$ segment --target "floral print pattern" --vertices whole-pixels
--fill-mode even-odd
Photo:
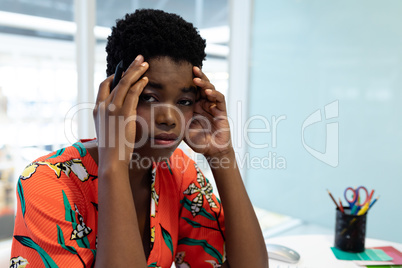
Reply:
[[[93,267],[97,251],[98,185],[98,167],[81,142],[71,146],[42,157],[26,167],[19,178],[17,185],[18,206],[14,229],[14,236],[10,261],[10,268],[36,267]],[[170,267],[174,261],[178,267],[217,267],[225,261],[224,215],[222,207],[213,193],[211,185],[194,162],[185,155],[181,150],[177,149],[168,161],[153,164],[152,171],[150,213],[150,252],[147,262],[149,267]],[[184,166],[177,163],[189,163]]]

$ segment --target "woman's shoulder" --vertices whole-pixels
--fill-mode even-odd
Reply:
[[[50,152],[47,154],[41,156],[34,160],[33,162],[45,161],[50,163],[54,163],[66,161],[76,158],[81,158],[86,156],[87,155],[87,151],[86,149],[81,142],[77,142],[69,146],[64,147],[55,151]]]
[[[59,178],[64,172],[67,176],[71,173],[75,174],[81,181],[87,180],[90,174],[97,173],[97,167],[93,160],[81,142],[78,142],[71,145],[42,156],[28,164],[19,178],[25,180],[38,173],[38,172],[43,175],[47,174],[50,175],[54,174]]]

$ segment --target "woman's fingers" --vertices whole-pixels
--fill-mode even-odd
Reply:
[[[95,122],[97,122],[97,118],[99,115],[99,110],[104,111],[105,107],[110,103],[110,100],[113,96],[114,92],[110,93],[110,87],[112,83],[113,79],[113,75],[111,76],[110,76],[106,79],[100,84],[98,93],[95,106],[93,110],[93,116],[95,120]]]
[[[203,80],[207,81],[208,83],[209,81],[209,80],[207,76],[203,73],[199,67],[195,66],[193,67],[193,71],[195,75]]]
[[[137,82],[146,71],[150,65],[146,61],[145,63],[142,55],[139,55],[131,64],[126,71],[120,81],[116,87],[112,92],[116,91],[113,99],[113,103],[117,106],[122,106],[125,101],[126,96],[132,86],[136,84]]]
[[[127,93],[123,106],[123,112],[126,113],[130,114],[135,110],[136,110],[138,104],[139,98],[144,88],[147,84],[148,82],[148,78],[146,77],[142,77],[139,81],[132,86],[131,86]]]
[[[198,77],[193,79],[194,83],[199,87],[204,90],[209,89],[215,90],[215,88],[213,84],[206,80],[201,79],[201,78]]]
[[[202,98],[205,98],[206,96],[205,92],[204,92],[206,88],[215,89],[213,85],[214,84],[211,84],[207,76],[203,73],[199,67],[194,66],[193,68],[193,72],[195,76],[195,77],[193,80],[196,85],[201,89],[200,93]]]
[[[110,87],[114,76],[112,75],[107,78],[100,84],[96,101],[96,105],[106,100],[109,95],[111,95],[110,91]]]
[[[215,90],[207,89],[205,92],[209,101],[213,103],[220,111],[226,111],[226,105],[225,98],[223,94]]]
[[[226,111],[226,107],[225,98],[223,94],[217,91],[216,91],[214,86],[209,80],[205,74],[197,67],[194,67],[193,70],[194,73],[197,77],[193,79],[194,83],[199,87],[201,88],[201,94],[203,98],[204,98],[209,101],[205,103],[202,105],[205,110],[208,110],[209,113],[214,114],[214,110],[217,109],[220,111]]]
[[[206,100],[204,99],[197,103],[199,104],[195,106],[194,113],[198,114],[202,116],[204,116],[210,119],[213,119],[214,116],[210,108],[211,104]]]

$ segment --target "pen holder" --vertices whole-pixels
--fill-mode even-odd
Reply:
[[[355,215],[351,215],[351,211],[348,206],[347,208],[344,208],[344,213],[342,213],[337,207],[336,212],[335,239],[335,247],[341,250],[349,252],[363,252],[365,249],[366,220],[366,214],[359,216]]]

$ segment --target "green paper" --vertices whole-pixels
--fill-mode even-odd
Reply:
[[[402,265],[370,265],[368,266],[365,267],[381,268],[402,268]]]
[[[352,260],[373,261],[391,261],[394,259],[393,258],[386,254],[383,250],[379,249],[365,249],[365,251],[360,253],[354,253],[346,252],[334,247],[331,247],[331,249],[337,259],[344,260]]]

